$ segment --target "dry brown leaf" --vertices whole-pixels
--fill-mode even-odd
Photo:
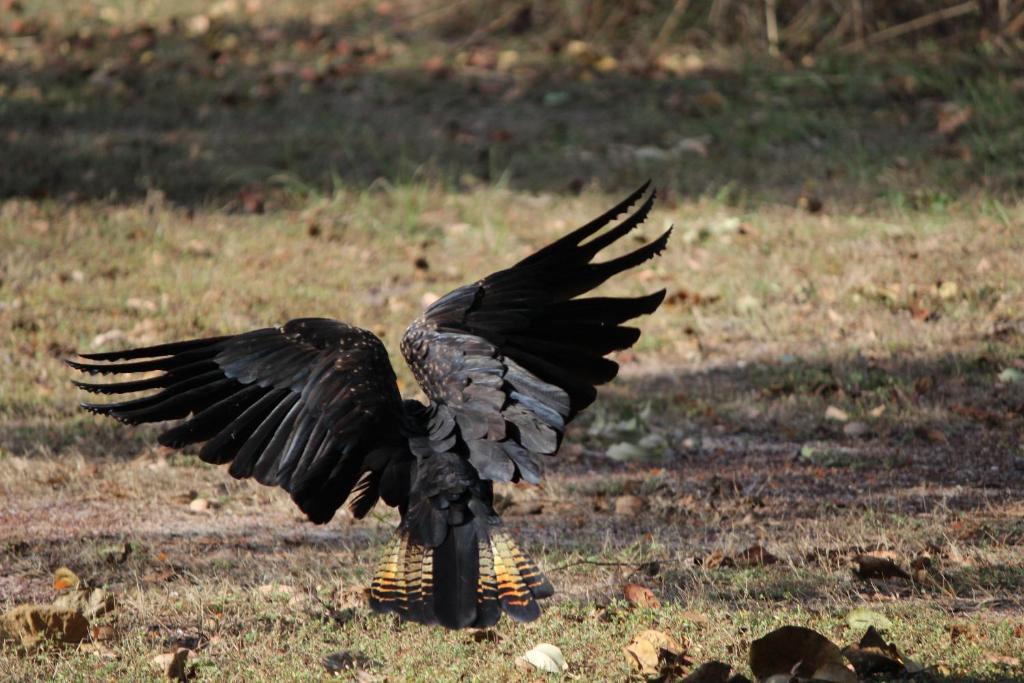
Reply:
[[[653,592],[649,589],[639,584],[630,583],[625,585],[624,590],[625,599],[630,603],[634,605],[656,609],[660,607],[660,602]]]
[[[1021,666],[1021,660],[1019,657],[1004,655],[993,653],[987,653],[985,656],[986,661],[998,665],[1015,668]]]
[[[164,677],[170,680],[178,681],[185,680],[188,674],[187,667],[188,659],[191,651],[185,648],[178,648],[174,651],[160,654],[152,658],[151,663],[154,667],[160,671]]]
[[[857,566],[854,571],[858,578],[865,579],[877,579],[896,578],[908,579],[912,578],[891,559],[869,555],[858,555],[853,559]]]
[[[972,114],[971,108],[954,102],[945,102],[939,109],[936,130],[940,135],[946,136],[950,136],[957,132],[963,126],[970,121]]]
[[[704,568],[712,569],[722,567],[731,567],[735,566],[735,561],[730,557],[725,555],[723,551],[719,549],[714,551],[709,555],[705,557],[701,563]]]
[[[643,499],[634,495],[627,494],[627,495],[618,496],[615,500],[614,507],[614,511],[616,515],[625,516],[635,516],[644,510],[645,505]]]
[[[669,635],[657,630],[645,630],[638,634],[623,650],[625,657],[633,670],[645,676],[660,676],[672,673],[686,665],[684,646]]]
[[[944,433],[937,429],[920,426],[914,430],[915,435],[924,440],[934,444],[944,444],[948,443],[948,439]]]
[[[734,560],[736,566],[741,567],[751,567],[768,565],[776,563],[780,560],[760,545],[755,544],[735,555]]]
[[[825,419],[842,422],[845,422],[850,418],[847,412],[833,405],[828,405],[824,414]]]

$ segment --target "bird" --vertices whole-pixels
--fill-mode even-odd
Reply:
[[[433,302],[405,331],[399,348],[427,401],[403,398],[385,346],[372,332],[328,318],[297,318],[276,327],[130,349],[81,354],[65,361],[72,369],[91,375],[145,375],[128,381],[71,381],[81,390],[102,395],[134,394],[111,402],[82,402],[82,409],[130,424],[176,421],[157,440],[170,449],[197,447],[200,460],[227,466],[229,475],[283,488],[312,523],[326,524],[344,504],[355,518],[363,518],[380,501],[399,510],[400,521],[393,539],[385,546],[369,589],[369,607],[409,621],[452,629],[492,627],[504,614],[518,622],[534,621],[542,613],[537,601],[554,595],[552,583],[504,527],[495,509],[494,484],[504,482],[540,483],[545,462],[558,452],[568,424],[597,398],[596,387],[614,379],[620,367],[608,354],[633,346],[641,331],[625,323],[654,312],[665,298],[665,289],[637,297],[583,296],[609,279],[658,255],[666,248],[672,226],[654,240],[617,257],[595,262],[599,253],[645,222],[656,196],[648,181],[611,209],[511,266],[456,289]]]

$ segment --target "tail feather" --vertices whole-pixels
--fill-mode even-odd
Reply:
[[[554,592],[550,583],[508,534],[477,518],[452,528],[438,548],[427,547],[415,541],[407,530],[401,529],[384,553],[371,584],[370,605],[376,612],[391,612],[411,621],[426,624],[439,624],[452,629],[494,626],[503,612],[516,621],[527,622],[538,618],[541,613],[537,600],[551,596]]]

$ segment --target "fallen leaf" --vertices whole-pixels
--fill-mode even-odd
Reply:
[[[653,592],[649,589],[639,584],[630,583],[625,585],[624,590],[625,599],[630,603],[634,605],[656,609],[660,607],[660,602]]]
[[[178,681],[187,680],[187,664],[191,651],[185,648],[178,648],[174,651],[157,655],[151,659],[151,664],[162,673],[163,677],[171,680]]]
[[[645,451],[637,445],[631,442],[620,442],[610,445],[606,452],[608,457],[614,460],[621,461],[630,461],[643,459],[648,455]]]
[[[824,416],[828,420],[843,422],[848,421],[849,415],[843,410],[830,404],[826,409]]]
[[[1021,666],[1021,659],[1018,657],[991,653],[987,653],[985,656],[986,661],[1001,666],[1015,668]]]
[[[204,35],[210,30],[211,22],[209,17],[201,14],[197,14],[186,20],[185,24],[189,34],[196,36]]]
[[[790,681],[792,677],[839,683],[857,683],[857,676],[847,665],[839,648],[824,636],[810,629],[797,626],[784,626],[753,642],[750,648],[750,667],[756,679],[762,681],[775,680]]]
[[[938,119],[936,128],[936,132],[944,136],[951,136],[956,132],[970,120],[972,115],[972,111],[970,107],[961,105],[954,102],[946,102],[941,105],[938,111]]]
[[[948,443],[948,439],[942,431],[934,428],[920,426],[914,429],[914,433],[917,437],[934,444],[944,444]]]
[[[201,498],[194,498],[188,505],[190,511],[198,513],[206,512],[210,507],[210,503],[207,499]]]
[[[92,626],[90,633],[92,641],[105,641],[114,639],[115,632],[113,626],[107,624]]]
[[[739,567],[751,567],[769,565],[779,562],[778,558],[770,553],[760,545],[753,545],[737,554],[733,558],[735,565]]]
[[[632,669],[644,676],[664,676],[677,675],[675,671],[685,665],[685,649],[681,644],[668,634],[655,630],[645,630],[638,634],[623,650],[626,658]]]
[[[184,247],[185,252],[191,255],[202,257],[208,257],[213,256],[214,252],[213,248],[203,241],[197,239],[193,239],[186,243]]]
[[[857,565],[853,572],[861,579],[877,579],[896,578],[908,579],[912,578],[891,559],[868,555],[859,555],[852,559]]]
[[[747,294],[738,298],[735,304],[736,311],[740,314],[748,314],[753,312],[761,307],[761,303],[759,299],[751,295]]]
[[[701,565],[706,568],[711,569],[722,567],[731,567],[735,566],[735,561],[730,557],[725,555],[723,551],[719,549],[714,551],[702,560]]]
[[[545,672],[560,675],[569,668],[560,650],[557,646],[546,643],[541,643],[525,653],[519,660],[538,670]]]
[[[635,516],[644,510],[645,505],[643,499],[635,495],[628,494],[619,496],[615,499],[614,508],[615,515],[626,516]]]
[[[262,214],[265,210],[265,195],[263,191],[256,187],[247,187],[240,190],[237,195],[237,202],[242,213],[251,214]]]
[[[999,382],[1005,384],[1014,384],[1024,381],[1024,372],[1015,368],[1010,367],[1001,371],[997,377]]]
[[[847,625],[856,631],[866,630],[867,628],[872,627],[880,631],[888,630],[892,628],[892,623],[888,618],[881,614],[872,610],[864,608],[856,608],[847,615]]]
[[[295,593],[295,589],[291,586],[286,584],[272,583],[259,586],[258,591],[261,595],[290,597]]]

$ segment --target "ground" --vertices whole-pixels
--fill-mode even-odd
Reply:
[[[514,660],[540,641],[557,644],[578,680],[620,680],[632,675],[621,649],[643,628],[658,628],[687,643],[691,661],[720,659],[747,673],[748,643],[783,623],[811,626],[843,645],[859,638],[845,623],[851,609],[867,606],[893,621],[889,637],[941,679],[1004,680],[1024,677],[1019,658],[1024,648],[1024,222],[1021,127],[1024,85],[996,54],[949,54],[926,46],[908,54],[848,55],[793,66],[708,52],[688,71],[643,71],[535,48],[528,34],[454,41],[436,24],[407,29],[393,16],[328,14],[325,20],[231,6],[218,15],[181,2],[176,23],[148,5],[98,4],[89,12],[61,15],[41,4],[0,37],[0,123],[6,160],[0,172],[0,610],[54,597],[52,572],[62,565],[116,595],[117,608],[96,622],[103,650],[47,648],[28,655],[0,645],[0,668],[14,680],[153,677],[152,655],[184,645],[201,680],[281,680],[326,677],[324,657],[341,651],[358,655],[360,671],[394,680],[532,680]],[[663,198],[641,233],[650,238],[671,222],[677,229],[664,256],[607,286],[607,292],[634,294],[665,286],[670,294],[635,349],[617,355],[623,372],[573,426],[542,487],[503,487],[504,518],[559,591],[533,625],[501,622],[493,633],[445,632],[370,614],[362,592],[396,517],[383,507],[360,523],[343,514],[324,527],[307,523],[285,496],[155,445],[155,429],[130,429],[83,413],[63,359],[74,352],[245,330],[305,315],[330,315],[378,332],[393,352],[404,328],[433,297],[506,265],[595,214],[650,175]],[[857,578],[852,559],[865,553],[894,559],[914,580]],[[633,607],[622,595],[630,581],[653,589],[661,607]],[[756,544],[780,560],[768,565],[726,561]],[[406,394],[416,390],[397,353],[392,356]]]

